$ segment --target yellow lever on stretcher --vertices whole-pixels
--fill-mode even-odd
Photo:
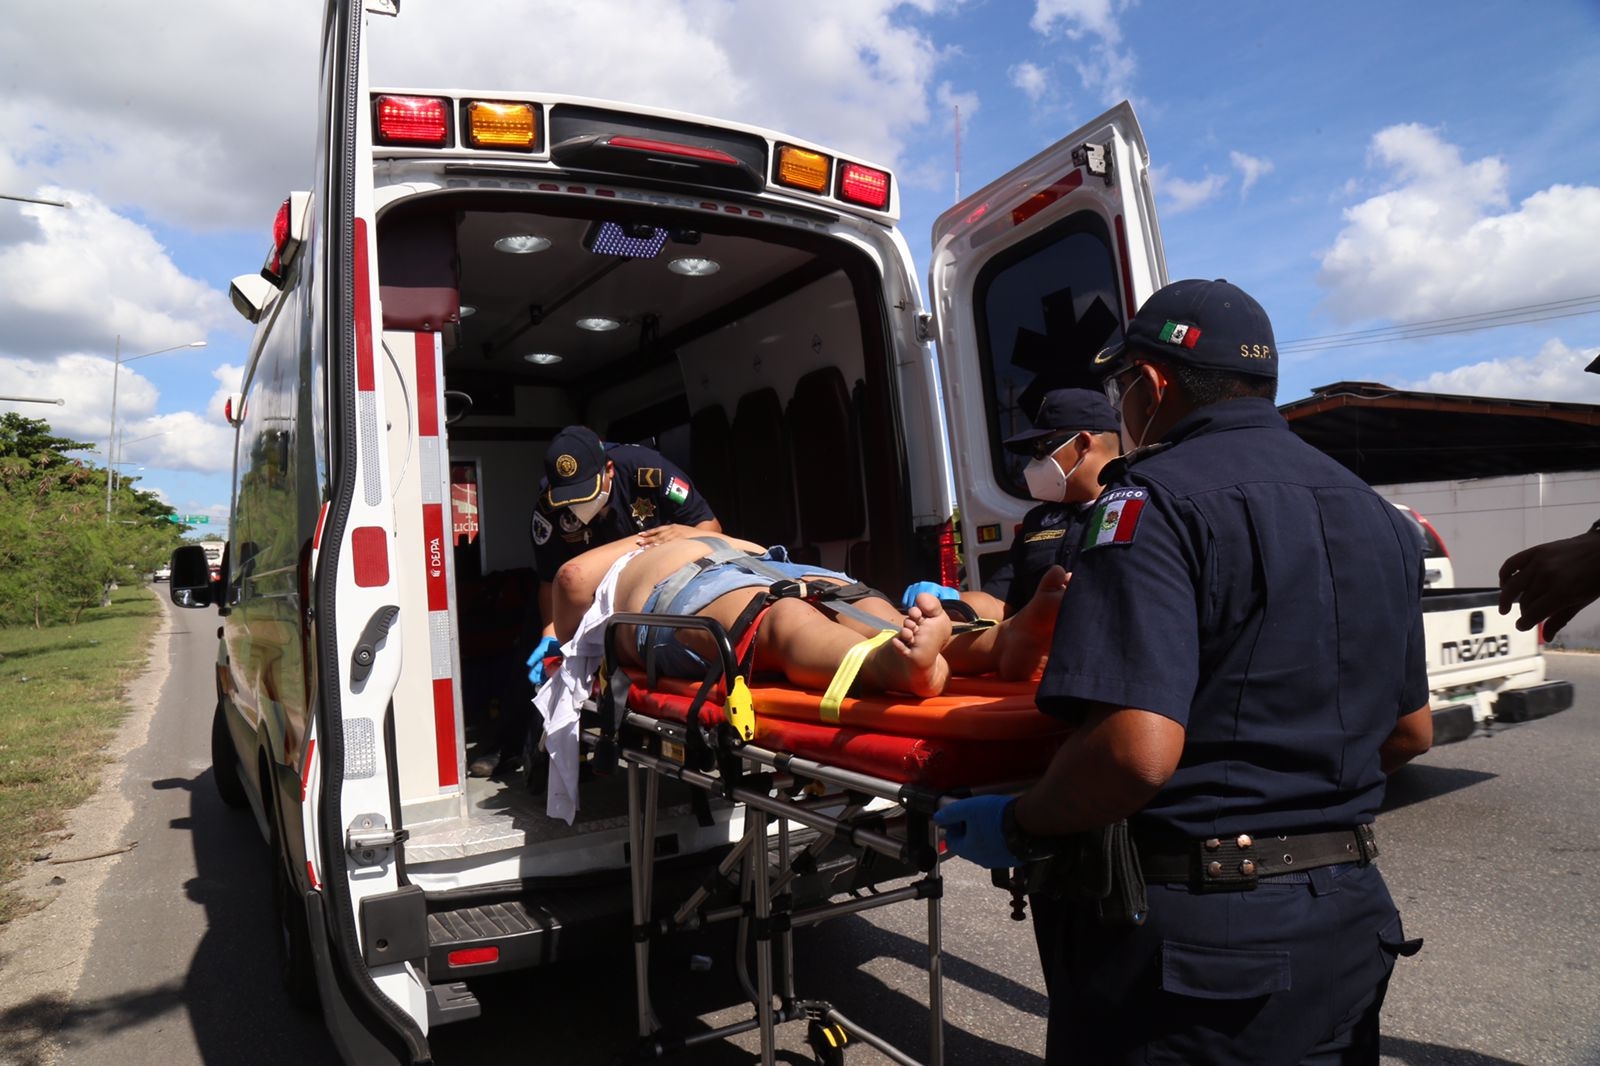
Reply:
[[[725,712],[730,723],[741,738],[746,741],[753,741],[755,731],[755,720],[753,698],[742,675],[736,675],[732,688],[725,702]]]

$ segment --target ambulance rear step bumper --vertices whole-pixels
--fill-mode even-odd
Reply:
[[[1552,681],[1531,687],[1504,691],[1499,694],[1494,705],[1494,717],[1497,722],[1508,723],[1520,723],[1548,716],[1571,707],[1574,701],[1574,687],[1570,681]]]

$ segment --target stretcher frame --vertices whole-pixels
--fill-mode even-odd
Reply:
[[[599,738],[585,735],[602,767],[620,759],[627,777],[630,872],[635,948],[635,977],[641,1057],[659,1058],[744,1032],[759,1031],[762,1066],[774,1066],[777,1024],[808,1020],[808,1041],[822,1063],[842,1063],[844,1041],[833,1042],[839,1030],[904,1066],[944,1066],[944,1007],[942,989],[942,876],[939,868],[938,831],[930,816],[954,795],[834,766],[741,740],[729,725],[701,723],[697,712],[719,682],[736,674],[736,659],[728,635],[717,621],[699,616],[618,613],[607,623],[601,690],[595,704],[603,723]],[[799,998],[795,991],[794,930],[831,919],[917,899],[927,902],[928,1054],[926,1065],[844,1015],[830,1001]],[[696,889],[669,918],[653,919],[655,833],[660,781],[665,777],[744,808],[742,836],[717,867],[723,877],[738,871],[740,898],[736,904],[709,909],[710,889]],[[724,921],[738,921],[737,976],[754,1008],[754,1017],[690,1035],[669,1038],[655,1011],[650,991],[650,945],[654,939]],[[718,647],[685,723],[641,713],[626,706],[630,677],[616,665],[615,629],[625,625],[701,629]],[[916,871],[915,880],[899,888],[800,908],[792,908],[784,891],[794,876],[791,823],[888,858]],[[872,800],[884,800],[905,813],[905,839],[880,830],[886,811],[868,809]],[[778,878],[772,877],[770,826],[775,819]],[[748,974],[746,943],[755,939],[755,980]],[[1018,784],[993,786],[995,791],[1013,791]],[[991,789],[960,788],[960,796]]]

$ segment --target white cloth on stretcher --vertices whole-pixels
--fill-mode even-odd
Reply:
[[[572,638],[561,647],[563,659],[558,670],[542,685],[532,701],[544,720],[545,746],[550,758],[547,792],[547,816],[573,824],[578,807],[579,737],[580,705],[590,694],[603,655],[605,624],[616,611],[615,599],[617,580],[624,566],[644,549],[635,549],[616,560],[602,577],[591,604],[581,620]]]

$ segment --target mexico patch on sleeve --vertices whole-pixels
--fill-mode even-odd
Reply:
[[[1148,492],[1140,488],[1118,488],[1104,493],[1099,499],[1085,531],[1084,550],[1116,544],[1127,544],[1132,542]]]
[[[681,505],[687,501],[689,494],[689,484],[682,479],[674,476],[669,481],[664,494],[666,498],[675,504]]]

